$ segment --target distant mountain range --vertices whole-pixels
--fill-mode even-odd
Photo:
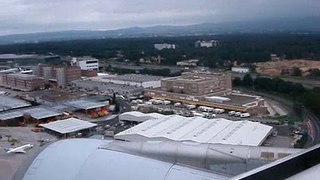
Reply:
[[[307,17],[309,18],[287,19],[272,19],[256,21],[244,22],[211,23],[182,26],[164,26],[142,27],[134,27],[114,30],[96,31],[79,30],[71,31],[49,32],[10,35],[0,36],[0,44],[29,43],[34,43],[46,41],[78,40],[85,39],[123,38],[142,37],[172,36],[190,36],[203,35],[226,34],[249,33],[320,33],[320,17]]]

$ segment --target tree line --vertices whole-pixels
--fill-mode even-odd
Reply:
[[[267,92],[276,93],[279,95],[289,98],[294,101],[296,105],[298,104],[302,105],[311,110],[316,114],[320,116],[320,88],[318,87],[314,88],[310,90],[303,87],[300,83],[296,83],[285,81],[279,78],[272,78],[258,77],[255,79],[252,78],[250,74],[246,74],[242,81],[240,78],[236,78],[232,81],[234,86],[240,86],[244,87],[258,91],[262,91]]]
[[[298,35],[294,34],[235,34],[233,35],[194,36],[186,37],[165,37],[143,38],[130,38],[108,39],[80,40],[53,42],[46,42],[26,44],[20,44],[4,45],[0,46],[0,54],[5,53],[15,53],[19,54],[26,53],[32,53],[45,54],[52,53],[60,55],[83,56],[93,56],[100,59],[107,59],[115,57],[118,51],[122,51],[125,57],[124,58],[134,62],[138,62],[140,58],[147,58],[160,55],[163,59],[160,64],[169,65],[175,65],[177,61],[192,59],[199,59],[201,64],[212,68],[225,66],[228,61],[236,61],[240,63],[248,63],[266,61],[270,60],[270,54],[274,53],[281,57],[288,59],[307,59],[320,60],[320,35],[316,34],[311,35],[305,34]],[[212,40],[210,39],[220,40],[220,46],[213,48],[195,48],[194,42],[198,40]],[[172,50],[163,50],[161,51],[155,50],[153,46],[156,43],[171,43],[176,44],[176,49]]]

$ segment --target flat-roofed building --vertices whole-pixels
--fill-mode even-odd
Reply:
[[[126,112],[119,115],[119,120],[121,121],[138,122],[138,123],[146,121],[151,119],[162,118],[166,116],[158,113],[144,113],[137,111],[129,111],[131,112]]]
[[[184,117],[177,115],[172,115],[161,118],[156,118],[148,120],[140,124],[115,135],[115,138],[128,141],[153,140],[168,141],[188,141],[200,143],[219,144],[242,145],[257,146],[261,145],[264,141],[271,133],[273,128],[269,126],[256,122],[246,121],[231,121],[223,118],[211,119],[207,119],[199,117]]]
[[[203,48],[201,47],[209,48],[216,47],[221,43],[217,40],[203,41],[198,40],[198,41],[195,42],[195,47],[198,48]]]
[[[154,44],[154,48],[158,50],[169,49],[175,49],[176,47],[176,45],[175,44],[161,43],[156,43],[158,44]]]
[[[158,76],[147,75],[137,74],[127,74],[123,75],[105,75],[91,78],[91,80],[101,82],[105,82],[123,85],[127,85],[136,86],[147,88],[156,88],[160,87],[161,83],[161,79],[164,77]]]
[[[0,75],[2,76],[1,80],[2,79],[1,85],[7,87],[23,91],[31,91],[35,90],[44,89],[44,79],[36,76],[34,75],[25,74],[15,73],[17,74],[12,74]]]
[[[178,66],[196,67],[198,65],[196,64],[200,61],[197,59],[188,59],[190,60],[180,61],[175,64]]]
[[[74,111],[81,111],[85,113],[91,117],[92,118],[96,118],[106,116],[108,113],[108,109],[109,101],[103,102],[96,102],[85,100],[79,99],[81,100],[75,100],[64,103],[64,105],[68,106],[74,109]]]
[[[165,78],[161,80],[161,90],[176,93],[180,93],[184,94],[200,96],[200,95],[213,94],[230,94],[232,91],[232,87],[231,76],[230,74],[218,73],[192,73],[186,72],[188,73],[184,73],[180,76],[176,77]]]
[[[0,96],[0,112],[9,110],[21,108],[31,106],[31,104],[23,100],[10,97],[4,96]]]
[[[99,67],[99,60],[95,58],[88,56],[83,56],[85,57],[81,57],[73,58],[72,60],[73,64],[79,67],[80,67],[81,70],[93,70],[98,71]]]
[[[237,73],[241,73],[245,74],[250,72],[250,69],[247,67],[232,67],[231,71]]]
[[[142,94],[144,90],[144,88],[130,85],[122,84],[116,84],[108,82],[102,82],[91,80],[76,80],[71,83],[72,85],[77,87],[83,89],[94,91],[99,91],[103,93],[111,95],[114,93],[120,94],[124,96],[130,97],[131,96],[137,96]]]
[[[53,121],[59,119],[59,118],[62,114],[62,113],[47,107],[41,107],[43,106],[39,107],[35,107],[20,109],[0,113],[0,125],[3,126],[17,126],[27,124],[33,124],[38,125],[39,123],[43,123]]]
[[[68,118],[68,119],[51,122],[44,124],[39,124],[39,126],[51,131],[52,131],[62,136],[68,136],[73,135],[76,133],[84,132],[87,133],[92,128],[97,126],[97,124],[96,124],[82,120],[75,118]]]

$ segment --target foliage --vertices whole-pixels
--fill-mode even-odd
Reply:
[[[296,67],[294,67],[292,71],[292,74],[290,75],[295,76],[301,76],[302,74],[300,68]]]
[[[320,78],[320,70],[318,69],[310,69],[309,72],[310,72],[309,77],[310,77],[315,79]]]
[[[253,80],[250,74],[246,74],[243,79],[243,83],[242,81],[243,86],[250,87],[254,86],[253,85]]]
[[[296,142],[296,145],[295,143],[294,148],[306,148],[304,147],[308,140],[308,134],[307,133],[303,133],[302,138]]]
[[[241,78],[237,77],[233,79],[232,84],[233,86],[238,87],[236,86],[241,86],[242,82]]]
[[[311,59],[320,60],[320,35],[316,34],[301,35],[293,34],[230,34],[228,35],[198,36],[178,37],[164,37],[142,38],[127,38],[105,39],[81,40],[64,41],[23,44],[4,45],[0,46],[0,53],[15,53],[19,54],[26,53],[32,53],[45,54],[52,53],[62,55],[81,56],[90,55],[103,60],[115,57],[116,53],[122,50],[124,57],[120,60],[127,59],[138,63],[139,59],[142,58],[160,55],[163,59],[160,64],[173,65],[178,61],[189,59],[199,59],[201,64],[214,68],[223,66],[230,61],[236,61],[239,63],[250,63],[270,60],[270,54],[274,53],[280,56],[284,56],[288,59]],[[198,40],[209,40],[216,39],[221,41],[220,46],[213,48],[194,48],[194,42]],[[176,50],[165,50],[159,51],[154,49],[153,44],[160,42],[173,43],[177,45]]]
[[[304,106],[313,111],[315,114],[320,115],[320,88],[315,88],[311,90],[308,90],[303,87],[300,83],[294,83],[282,80],[283,79],[277,78],[272,78],[258,77],[254,80],[253,85],[254,89],[258,91],[264,91],[268,92],[277,93],[280,95],[291,98],[295,103],[294,107],[293,108],[297,109],[298,113],[300,113],[302,107]],[[241,86],[248,87],[248,81],[251,81],[249,80],[235,80],[232,82],[236,83]],[[248,79],[250,79],[249,74],[247,78]]]
[[[301,119],[299,117],[293,116],[280,116],[282,117],[278,117],[277,120],[279,120],[281,122],[288,122],[288,124],[294,124],[295,122],[299,122]]]

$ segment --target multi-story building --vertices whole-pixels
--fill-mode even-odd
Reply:
[[[209,94],[230,94],[232,90],[231,76],[230,74],[214,73],[216,74],[208,73],[194,73],[186,72],[188,73],[184,73],[180,76],[176,77],[165,78],[161,80],[161,90],[170,92],[186,94],[199,96]]]
[[[85,57],[81,57],[73,58],[72,61],[73,65],[75,65],[79,67],[80,67],[81,70],[93,70],[98,71],[99,67],[99,60],[95,58],[88,56],[83,56]]]
[[[81,69],[78,67],[69,67],[71,66],[63,67],[58,67],[47,65],[39,65],[36,70],[34,74],[40,77],[43,77],[45,83],[49,83],[49,81],[55,81],[59,87],[64,87],[70,83],[70,82],[81,78]]]
[[[145,89],[144,95],[148,98],[152,98],[165,100],[169,100],[173,102],[179,102],[185,104],[187,104],[217,108],[241,112],[249,112],[253,114],[263,114],[268,110],[264,106],[264,100],[258,96],[254,96],[250,95],[233,93],[232,90],[231,74],[227,73],[211,73],[201,72],[195,73],[191,72],[187,72],[177,77],[165,78],[161,80],[161,87],[152,89]]]
[[[154,48],[158,50],[169,49],[175,49],[176,48],[175,44],[161,43],[156,43],[158,44],[154,44]]]
[[[7,87],[14,89],[25,91],[30,91],[34,90],[43,89],[44,87],[44,79],[42,78],[40,78],[34,75],[24,74],[3,74],[2,76],[2,80],[1,85]]]
[[[205,47],[207,48],[216,47],[218,46],[220,42],[216,40],[205,41],[201,41],[199,40],[195,42],[195,47],[198,48]]]

